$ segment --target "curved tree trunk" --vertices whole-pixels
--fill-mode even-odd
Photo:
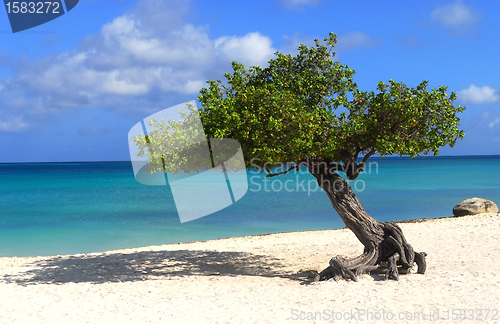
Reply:
[[[359,256],[349,259],[338,256],[330,259],[330,266],[317,275],[316,280],[347,278],[357,281],[358,275],[378,269],[382,261],[387,263],[385,279],[399,279],[399,273],[408,273],[414,263],[418,266],[418,273],[422,274],[426,271],[425,252],[415,252],[412,247],[406,240],[400,227],[395,222],[380,222],[371,217],[364,209],[348,183],[338,173],[325,169],[315,168],[314,164],[308,166],[309,171],[318,181],[319,186],[326,192],[333,206],[346,225],[357,237],[364,247],[363,253]]]

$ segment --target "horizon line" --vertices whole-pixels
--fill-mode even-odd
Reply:
[[[408,158],[408,156],[386,156],[382,157],[378,156],[372,156],[372,158],[376,158],[380,159],[387,158],[391,159],[396,158],[407,158],[410,160],[421,158],[449,158],[482,157],[500,157],[500,154],[494,154],[490,155],[441,155],[437,156],[431,155],[424,155],[417,157],[412,158]],[[129,160],[95,160],[93,161],[33,161],[25,162],[27,161],[21,162],[0,162],[0,164],[20,164],[41,163],[49,164],[52,163],[105,163],[128,162],[132,162]]]

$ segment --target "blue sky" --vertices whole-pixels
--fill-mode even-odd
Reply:
[[[392,79],[415,87],[423,80],[430,80],[429,87],[447,86],[459,95],[455,103],[468,107],[461,117],[466,137],[453,148],[442,148],[441,155],[500,155],[500,80],[499,76],[500,39],[497,35],[500,30],[500,3],[492,1],[353,1],[287,0],[265,1],[118,1],[80,0],[79,4],[70,12],[57,19],[29,30],[13,34],[5,11],[0,10],[0,162],[103,161],[130,160],[127,138],[128,130],[144,117],[177,104],[195,99],[207,79],[221,79],[233,59],[247,65],[264,65],[277,51],[294,54],[299,43],[312,45],[315,38],[324,39],[331,31],[338,35],[336,59],[356,70],[355,80],[361,90],[375,90],[377,82]]]

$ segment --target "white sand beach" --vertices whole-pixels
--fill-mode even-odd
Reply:
[[[326,267],[330,258],[336,255],[357,256],[362,250],[362,246],[348,229],[287,233],[148,247],[86,254],[46,257],[20,258],[0,258],[0,323],[271,323],[348,323],[365,322],[424,323],[439,319],[445,323],[473,322],[500,323],[500,214],[482,214],[453,218],[445,218],[400,224],[408,241],[418,251],[428,252],[426,275],[415,274],[401,275],[400,281],[384,281],[382,276],[366,274],[357,282],[343,280],[311,283],[290,276],[304,270],[320,270]]]

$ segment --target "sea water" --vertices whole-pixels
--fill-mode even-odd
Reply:
[[[267,179],[256,170],[248,170],[248,192],[239,200],[228,207],[213,214],[185,223],[180,223],[170,186],[148,186],[136,182],[130,162],[97,162],[93,163],[36,163],[0,164],[0,256],[28,256],[84,253],[171,243],[280,232],[342,228],[344,224],[332,207],[325,193],[318,188],[315,179],[304,170]],[[369,214],[379,221],[401,220],[428,217],[432,218],[451,216],[453,206],[469,197],[480,197],[500,203],[500,156],[468,156],[464,157],[424,157],[416,159],[400,158],[371,158],[367,170],[351,183],[358,197]]]

